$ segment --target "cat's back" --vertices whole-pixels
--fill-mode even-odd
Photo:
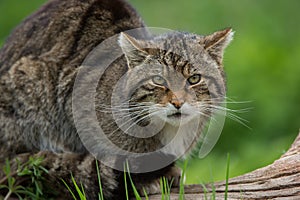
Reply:
[[[13,31],[0,51],[0,145],[2,149],[9,150],[4,144],[14,145],[13,149],[17,151],[17,143],[24,143],[31,148],[44,149],[58,149],[58,146],[64,146],[72,151],[76,151],[82,148],[79,144],[72,121],[71,104],[72,89],[77,69],[91,50],[107,38],[123,31],[144,26],[142,20],[133,8],[124,0],[50,0],[36,12],[27,18]],[[50,140],[63,141],[64,145]],[[6,141],[14,141],[9,143]]]
[[[17,61],[23,57],[29,56],[36,57],[47,57],[51,58],[57,62],[72,62],[76,64],[80,63],[90,50],[102,41],[108,37],[125,30],[143,26],[142,21],[135,11],[126,1],[120,0],[51,0],[36,12],[22,22],[12,33],[0,51],[0,67],[1,72],[5,71]]]

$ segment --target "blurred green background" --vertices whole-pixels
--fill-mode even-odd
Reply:
[[[254,107],[251,111],[238,115],[249,121],[250,129],[234,121],[227,119],[223,132],[214,150],[204,159],[194,159],[189,162],[187,170],[187,183],[196,183],[221,180],[225,179],[227,152],[231,155],[230,173],[231,177],[253,170],[271,163],[286,151],[296,136],[300,127],[300,11],[300,1],[296,0],[283,1],[265,0],[183,0],[129,0],[139,12],[149,27],[160,27],[192,32],[199,34],[207,34],[226,27],[232,27],[235,32],[235,39],[226,51],[224,62],[228,79],[228,97],[238,101],[252,101],[244,104],[230,105],[231,108],[240,109]],[[13,0],[0,0],[0,45],[2,45],[6,38],[15,26],[19,24],[21,20],[39,7],[46,0],[33,0],[29,1]]]

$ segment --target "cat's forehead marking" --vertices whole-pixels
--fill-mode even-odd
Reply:
[[[199,72],[199,68],[205,64],[206,57],[202,47],[199,43],[202,38],[201,36],[197,36],[193,34],[188,34],[180,32],[175,32],[177,33],[168,34],[154,39],[152,42],[158,44],[163,48],[151,51],[152,55],[156,54],[155,58],[162,64],[170,68],[170,70],[174,69],[175,71],[179,72],[186,77],[194,74]]]
[[[157,58],[159,62],[162,66],[162,70],[164,74],[172,73],[176,72],[186,77],[190,76],[196,72],[196,68],[190,63],[181,56],[174,53],[170,51],[160,51],[160,56]]]

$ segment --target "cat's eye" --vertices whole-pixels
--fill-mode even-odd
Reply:
[[[166,82],[164,78],[158,75],[154,76],[152,78],[153,83],[159,85],[165,85]]]
[[[201,78],[201,75],[200,74],[197,74],[193,75],[187,79],[189,84],[192,85],[194,85],[200,82]]]

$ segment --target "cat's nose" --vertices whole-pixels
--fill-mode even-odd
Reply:
[[[172,99],[171,103],[176,109],[180,109],[184,102],[183,100],[179,99]]]
[[[180,109],[184,103],[185,102],[184,99],[184,93],[182,92],[174,92],[171,97],[170,102],[176,109]]]

